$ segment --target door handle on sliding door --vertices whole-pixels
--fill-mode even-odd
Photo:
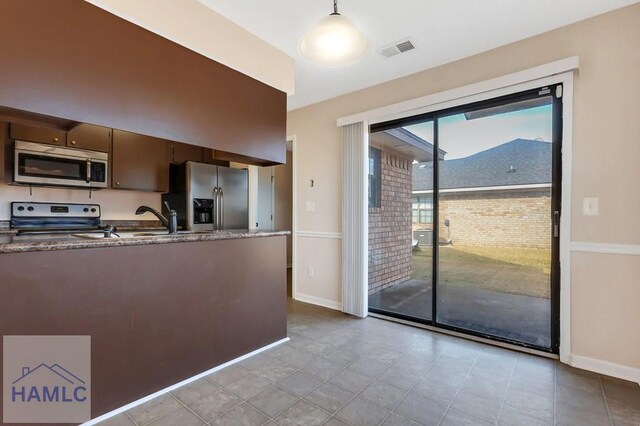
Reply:
[[[560,212],[558,211],[554,211],[553,214],[553,237],[557,238],[558,236],[559,238],[559,226]]]

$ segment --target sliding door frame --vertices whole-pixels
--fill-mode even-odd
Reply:
[[[434,160],[432,180],[433,184],[432,273],[432,295],[431,320],[383,310],[378,308],[370,308],[371,312],[423,324],[485,339],[498,341],[511,345],[524,347],[537,351],[558,354],[560,337],[559,329],[560,319],[560,269],[559,236],[554,236],[555,220],[554,211],[561,215],[561,190],[562,168],[561,158],[562,146],[562,83],[538,87],[497,97],[459,105],[414,116],[369,125],[369,133],[371,133],[433,121],[433,156]],[[440,230],[439,197],[440,190],[439,181],[439,170],[440,162],[437,155],[440,146],[439,119],[471,111],[505,105],[514,102],[536,99],[551,96],[552,112],[552,181],[550,214],[551,231],[550,252],[551,260],[550,283],[550,347],[548,348],[500,336],[445,324],[438,321],[439,254],[440,250],[439,237]]]
[[[396,103],[340,117],[335,121],[338,127],[365,121],[371,124],[412,116],[502,95],[553,84],[563,83],[563,101],[562,132],[563,137],[562,156],[562,193],[561,198],[563,213],[560,218],[560,239],[559,243],[560,259],[560,340],[559,355],[560,361],[566,364],[572,364],[571,305],[571,238],[570,231],[571,225],[572,165],[573,112],[574,73],[580,69],[580,59],[577,55],[558,60],[478,82],[428,94]],[[417,324],[422,327],[431,327]]]

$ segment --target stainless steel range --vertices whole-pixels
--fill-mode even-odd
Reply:
[[[96,204],[43,203],[31,202],[11,202],[11,228],[16,229],[19,235],[43,235],[47,236],[56,235],[62,236],[82,232],[104,232],[100,227],[101,211],[100,205]]]

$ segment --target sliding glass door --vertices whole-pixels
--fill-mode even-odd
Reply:
[[[397,317],[411,320],[432,321],[432,311],[423,307],[432,305],[433,285],[433,226],[434,222],[433,185],[434,150],[433,141],[434,124],[432,120],[422,120],[418,124],[386,129],[370,134],[369,223],[369,310],[388,313]],[[425,171],[423,179],[416,181],[413,171],[417,167]],[[370,195],[376,193],[381,195],[373,200]],[[378,173],[379,178],[371,178]]]
[[[453,330],[552,352],[558,349],[558,225],[560,209],[561,86],[544,88],[383,124],[372,126],[371,139],[373,145],[384,135],[404,133],[420,138],[431,146],[431,156],[412,158],[410,198],[407,208],[411,208],[411,277],[401,282],[378,282],[375,288],[370,287],[370,308],[372,312],[416,321]],[[373,252],[382,259],[390,253]],[[370,285],[372,280],[371,270],[375,257],[370,262]],[[380,182],[385,186],[383,173]],[[370,251],[372,246],[370,225]]]

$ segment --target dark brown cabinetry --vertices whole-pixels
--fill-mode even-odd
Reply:
[[[204,153],[205,149],[203,147],[186,144],[185,143],[173,142],[172,145],[172,157],[171,162],[175,164],[181,164],[188,161],[204,162]]]
[[[89,124],[81,123],[71,129],[67,132],[67,146],[77,148],[105,152],[109,152],[111,145],[111,129],[99,126]]]
[[[9,168],[7,164],[7,160],[9,157],[9,144],[7,143],[8,135],[9,137],[8,123],[4,122],[0,122],[0,182],[8,180]]]
[[[5,0],[0,3],[0,56],[4,59],[0,71],[0,106],[83,123],[92,123],[175,141],[196,144],[224,152],[244,156],[250,164],[266,165],[285,162],[286,142],[286,94],[114,15],[87,2],[74,0],[33,0],[27,1]],[[45,38],[32,28],[50,28],[52,22],[62,31],[48,31]]]
[[[137,246],[0,254],[2,281],[0,288],[0,322],[3,334],[60,335],[90,335],[92,348],[91,369],[91,392],[92,418],[286,337],[285,236]]]
[[[169,142],[161,139],[113,129],[112,154],[111,158],[112,168],[112,188],[117,189],[128,189],[146,191],[168,192],[168,153]]]
[[[10,129],[10,135],[12,139],[19,140],[57,145],[103,152],[109,152],[111,145],[111,129],[99,126],[83,123],[78,124],[74,126],[67,132],[65,130],[41,126],[34,126],[17,123],[12,123]]]
[[[66,145],[66,133],[64,130],[52,128],[44,127],[30,126],[16,123],[12,123],[10,127],[10,135],[12,139],[19,140],[59,145],[63,146]]]

